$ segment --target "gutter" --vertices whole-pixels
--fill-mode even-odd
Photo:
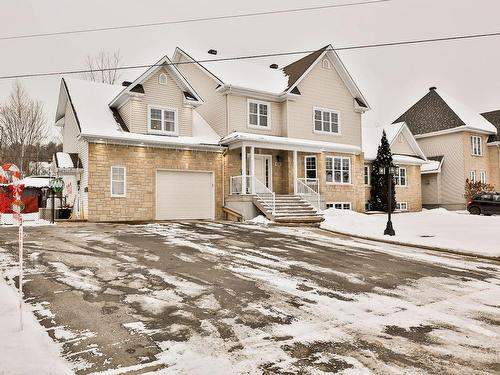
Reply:
[[[164,143],[160,141],[142,140],[130,140],[109,136],[100,136],[84,134],[80,134],[79,138],[91,143],[110,144],[139,147],[149,147],[173,149],[202,150],[216,152],[224,152],[225,147],[213,144],[189,144],[178,142]]]

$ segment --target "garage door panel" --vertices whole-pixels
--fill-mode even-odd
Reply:
[[[201,219],[214,219],[214,213],[213,173],[209,172],[169,171],[157,171],[157,187],[156,218],[160,220]]]

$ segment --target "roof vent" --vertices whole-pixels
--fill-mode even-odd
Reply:
[[[433,86],[429,88],[429,91],[433,91],[437,89],[437,87]]]
[[[213,49],[209,49],[208,52],[208,54],[215,55],[217,55],[218,51],[217,53],[217,50]]]
[[[270,65],[270,68],[273,69],[278,69],[278,64],[273,63],[273,64]]]
[[[122,84],[122,86],[126,87],[130,86],[132,82],[128,81],[123,81]]]

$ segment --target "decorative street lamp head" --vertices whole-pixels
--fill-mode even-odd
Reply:
[[[60,177],[55,177],[50,180],[50,186],[52,190],[56,193],[61,193],[64,187],[64,180]]]
[[[386,167],[382,166],[380,166],[379,169],[379,174],[381,175],[385,175],[386,173]]]

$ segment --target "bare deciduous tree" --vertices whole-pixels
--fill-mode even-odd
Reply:
[[[91,81],[113,84],[118,80],[120,75],[118,68],[120,67],[122,58],[119,49],[113,52],[102,50],[95,56],[88,55],[85,61],[86,68],[90,71],[82,74],[84,78]]]
[[[2,130],[2,143],[4,151],[2,157],[10,159],[4,161],[9,161],[15,163],[24,173],[29,174],[29,163],[32,159],[35,153],[36,145],[45,140],[47,133],[46,121],[42,103],[29,97],[22,85],[17,80],[13,86],[13,90],[6,102],[0,106],[0,127]]]

